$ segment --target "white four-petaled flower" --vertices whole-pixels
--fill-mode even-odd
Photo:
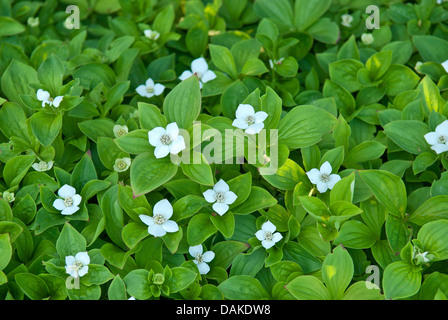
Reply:
[[[153,208],[153,216],[143,215],[139,215],[139,217],[148,227],[148,233],[156,237],[160,237],[164,236],[167,232],[171,233],[176,232],[179,230],[178,224],[173,220],[169,220],[173,213],[173,208],[169,201],[164,199],[156,203]]]
[[[430,132],[424,135],[424,137],[433,150],[438,154],[448,151],[448,120],[446,120],[440,124],[436,127],[435,132]]]
[[[284,237],[279,232],[275,232],[276,230],[276,226],[272,223],[269,221],[267,221],[262,225],[261,230],[256,231],[255,235],[259,241],[261,241],[263,247],[267,249],[271,248],[273,246]]]
[[[53,207],[61,211],[61,215],[71,215],[79,210],[79,204],[81,203],[82,197],[76,193],[76,189],[66,184],[58,190],[58,196],[64,199],[56,199],[53,203]]]
[[[175,155],[186,148],[185,142],[183,136],[179,134],[179,129],[176,122],[174,122],[167,125],[166,129],[161,127],[157,127],[148,132],[148,136],[150,144],[155,147],[154,154],[156,158],[162,158],[166,156],[170,153]]]
[[[127,134],[129,130],[127,126],[125,125],[115,125],[113,128],[113,132],[115,137],[118,138]]]
[[[196,74],[199,80],[199,84],[201,89],[202,89],[204,83],[215,79],[216,75],[213,71],[209,70],[208,65],[206,61],[203,57],[201,57],[192,61],[191,66],[191,71],[189,70],[184,71],[179,78],[179,79],[183,81],[190,77],[194,74]]]
[[[162,94],[165,88],[165,86],[159,83],[155,84],[153,80],[150,78],[148,78],[145,83],[144,85],[140,85],[136,88],[136,92],[141,96],[145,97],[150,98],[154,96],[158,96]]]
[[[346,26],[344,27],[350,28],[352,26],[351,24],[353,20],[353,16],[349,14],[345,14],[341,16],[341,25]]]
[[[123,158],[117,158],[113,167],[114,171],[118,172],[122,172],[127,171],[131,164],[131,159],[127,157]]]
[[[51,169],[54,163],[53,161],[46,162],[42,161],[38,162],[40,163],[34,163],[32,166],[32,167],[34,170],[42,172],[47,171]]]
[[[160,37],[160,33],[156,31],[150,29],[146,29],[145,31],[144,29],[144,35],[148,38],[154,41],[155,41]]]
[[[213,203],[212,209],[217,212],[221,216],[227,212],[230,204],[234,203],[237,198],[237,196],[234,192],[230,191],[228,184],[224,180],[220,179],[214,186],[213,189],[210,189],[204,192],[203,195],[207,202]]]
[[[374,38],[372,34],[370,33],[363,33],[361,36],[361,40],[365,45],[369,45],[373,43],[374,42]]]
[[[307,172],[306,173],[311,182],[316,185],[319,192],[322,193],[326,192],[329,188],[331,190],[334,186],[342,178],[337,174],[331,174],[332,170],[331,164],[327,161],[321,165],[320,169],[314,168]]]
[[[256,134],[260,132],[264,127],[264,121],[268,116],[267,112],[261,111],[255,112],[254,108],[248,104],[240,104],[236,111],[236,118],[233,122],[232,125],[240,129],[244,129],[246,134]]]
[[[207,251],[203,254],[203,248],[201,244],[198,245],[189,247],[189,251],[190,255],[194,257],[194,262],[197,266],[200,274],[204,275],[208,273],[210,270],[210,268],[207,263],[211,262],[214,258],[216,254],[212,251]]]
[[[89,268],[88,266],[90,263],[90,258],[87,252],[79,252],[74,256],[66,256],[65,259],[66,264],[65,268],[67,273],[74,278],[82,277],[83,276],[87,273]]]
[[[41,89],[38,89],[36,95],[38,100],[42,102],[42,107],[45,107],[45,104],[48,104],[50,106],[59,107],[60,104],[63,99],[63,96],[58,96],[54,98],[51,97],[49,92],[45,91]]]

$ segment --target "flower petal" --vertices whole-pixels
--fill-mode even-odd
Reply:
[[[441,135],[448,136],[448,120],[446,120],[440,124],[436,127],[435,132]]]
[[[265,240],[266,236],[264,231],[262,230],[258,230],[255,234],[256,238],[260,241],[261,241]]]
[[[268,116],[268,113],[267,113],[263,111],[258,111],[260,112],[256,112],[254,118],[255,116],[255,121],[256,123],[260,123],[264,121]]]
[[[208,65],[206,61],[203,57],[201,57],[192,61],[191,65],[191,69],[193,73],[199,73],[202,75],[204,75],[208,70]]]
[[[53,203],[53,207],[56,208],[56,209],[61,211],[65,209],[66,207],[64,201],[65,200],[60,199],[56,199]]]
[[[153,217],[146,215],[139,215],[140,220],[148,226],[152,226],[155,223]]]
[[[191,71],[187,70],[183,72],[179,78],[182,82],[183,81],[191,77],[194,74]]]
[[[195,246],[190,246],[189,249],[189,253],[192,257],[196,257],[199,254],[201,254],[202,256],[203,250],[202,244],[200,244]]]
[[[214,259],[215,255],[216,254],[212,251],[208,251],[206,252],[202,255],[202,257],[204,262],[210,262]]]
[[[156,85],[155,83],[154,90],[154,94],[157,96],[161,95],[163,92],[165,88],[165,86],[161,84],[157,83]]]
[[[86,265],[90,264],[90,258],[87,252],[78,252],[75,256],[76,261],[80,262],[84,265]]]
[[[166,234],[166,230],[160,225],[159,224],[155,224],[153,225],[148,227],[148,233],[156,237],[161,237],[165,235]]]
[[[82,197],[80,195],[76,194],[72,197],[73,203],[73,205],[78,206],[79,206],[79,205],[81,202],[82,201]]]
[[[76,189],[72,187],[69,185],[66,184],[58,190],[58,193],[59,197],[64,198],[69,197],[73,197],[76,193]]]
[[[78,272],[79,277],[81,277],[88,273],[88,271],[89,267],[87,266],[83,266]]]
[[[325,162],[324,162],[320,168],[320,172],[321,174],[325,174],[330,175],[332,171],[332,169],[331,164],[327,161]]]
[[[253,107],[251,105],[247,104],[240,104],[237,109],[236,112],[236,118],[240,119],[244,121],[249,116],[253,116],[255,115],[255,111]]]
[[[48,101],[50,97],[50,93],[41,89],[38,89],[36,95],[38,100],[41,101],[46,102]]]
[[[316,185],[317,188],[320,193],[323,193],[327,191],[328,189],[327,183],[323,182],[318,182]]]
[[[275,242],[275,243],[280,241],[283,237],[279,232],[277,232],[273,234],[273,242]]]
[[[58,97],[54,98],[53,102],[53,106],[57,108],[57,106],[58,108],[63,99],[63,96],[56,96]]]
[[[210,270],[210,268],[207,263],[203,262],[199,263],[197,265],[199,272],[199,273],[203,275],[208,273]]]
[[[175,221],[171,220],[167,220],[166,222],[162,224],[163,229],[164,228],[166,232],[170,232],[171,233],[179,231],[179,227],[177,223]]]
[[[275,245],[275,242],[266,240],[263,240],[262,242],[262,246],[267,249],[269,249]]]
[[[149,88],[147,87],[151,88],[154,88],[154,84],[155,85],[153,80],[150,78],[148,78],[145,83],[146,87]]]
[[[225,193],[229,192],[229,187],[227,183],[222,179],[221,179],[214,185],[213,190],[216,192],[220,192]]]
[[[242,120],[243,119],[236,118],[238,119],[236,119],[232,122],[232,126],[236,127],[240,129],[244,129],[243,130],[248,128],[248,126],[247,122]]]
[[[320,182],[320,171],[318,169],[314,168],[307,172],[306,173],[306,174],[311,182],[311,183],[316,184]]]
[[[159,144],[161,145],[156,146],[155,151],[154,149],[154,154],[157,159],[162,158],[166,156],[170,153],[170,147],[167,145]]]
[[[66,207],[66,208],[62,210],[61,214],[64,215],[71,215],[78,211],[80,208],[78,206],[74,206],[74,205],[70,207]]]
[[[152,146],[156,147],[159,145],[161,145],[161,141],[160,140],[162,136],[162,135],[166,134],[166,130],[163,128],[161,127],[157,127],[148,132],[148,138],[149,142]]]
[[[147,93],[147,89],[145,85],[140,85],[136,88],[136,92],[141,96],[146,97],[150,97],[148,91]]]
[[[170,136],[172,140],[176,139],[177,138],[179,134],[179,130],[178,126],[176,122],[171,122],[173,123],[169,123],[166,128],[166,134]]]
[[[327,182],[327,187],[330,189],[332,189],[336,183],[340,180],[341,180],[341,177],[337,174],[332,174],[329,176],[329,180]]]
[[[245,133],[250,134],[258,134],[264,127],[264,123],[257,123],[250,125],[245,131]]]
[[[153,210],[153,215],[157,215],[155,214],[162,215],[165,219],[169,219],[172,216],[173,212],[173,208],[171,204],[167,199],[164,199],[159,201],[154,205]]]
[[[182,151],[182,150],[186,149],[185,141],[183,136],[179,135],[169,146],[169,151],[170,153],[175,155]]]
[[[227,204],[223,203],[216,203],[218,202],[214,203],[212,207],[215,212],[217,213],[221,216],[227,212],[229,208],[229,206]]]
[[[448,151],[448,147],[447,145],[438,143],[439,144],[436,144],[432,146],[431,145],[431,150],[432,149],[438,154]]]
[[[75,257],[70,255],[71,256],[66,256],[65,258],[65,262],[67,266],[69,266],[73,265],[76,261]]]
[[[424,137],[429,145],[434,145],[438,143],[439,134],[438,134],[435,132],[430,132],[426,134],[425,133]]]
[[[267,221],[262,225],[261,229],[266,233],[267,232],[273,233],[276,231],[276,227],[272,222],[268,221]]]
[[[225,203],[229,205],[235,202],[238,197],[234,192],[230,191],[229,191],[225,193]]]
[[[201,82],[206,83],[213,80],[217,77],[215,73],[213,71],[209,70],[207,71],[202,75]]]
[[[216,197],[215,199],[216,193],[213,189],[209,189],[204,192],[203,191],[203,195],[206,201],[210,203],[212,203],[216,202]]]

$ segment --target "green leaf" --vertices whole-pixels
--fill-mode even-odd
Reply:
[[[26,31],[26,27],[22,25],[22,24],[10,17],[6,16],[2,16],[1,18],[0,16],[0,37],[4,37],[16,35]]]
[[[200,153],[192,152],[192,154],[189,163],[181,163],[180,166],[184,174],[194,181],[200,184],[210,186],[214,186],[213,174],[211,168],[206,159],[204,155]]]
[[[41,83],[45,85],[50,91],[52,97],[58,96],[63,83],[64,67],[62,62],[57,55],[53,54],[46,58],[39,67],[37,73],[39,79]]]
[[[406,188],[402,180],[392,173],[382,170],[366,170],[358,172],[363,180],[368,186],[380,203],[385,206],[390,213],[398,217],[404,217],[406,212],[407,202]]]
[[[131,186],[132,186],[134,194],[141,195],[148,193],[161,185],[167,182],[176,174],[178,167],[170,161],[168,157],[161,159],[156,159],[152,153],[148,152],[139,155],[133,160],[130,171]]]
[[[32,300],[42,300],[49,297],[50,295],[48,288],[44,280],[37,276],[30,273],[20,273],[13,276],[17,284],[26,295]]]
[[[250,192],[249,197],[241,204],[233,209],[231,210],[236,214],[249,214],[264,208],[270,207],[276,204],[277,200],[266,190],[259,187],[252,186]]]
[[[286,285],[286,289],[298,300],[331,300],[331,296],[329,291],[320,280],[313,276],[307,275],[297,277],[290,282]]]
[[[420,121],[414,120],[398,120],[396,121],[392,121],[388,123],[384,126],[384,133],[395,143],[406,151],[413,154],[420,154],[424,152],[432,152],[429,146],[424,137],[424,135],[430,131],[428,126],[424,123]]]
[[[218,287],[223,293],[226,299],[235,300],[261,300],[270,299],[270,295],[268,293],[263,287],[258,280],[250,276],[244,275],[237,275],[228,279],[221,283]]]
[[[427,200],[416,209],[409,217],[409,221],[418,225],[424,225],[429,222],[441,219],[448,219],[448,195],[438,195]]]
[[[62,127],[62,114],[53,115],[43,112],[36,112],[30,119],[31,128],[33,133],[37,139],[43,146],[47,146],[51,145],[58,135]]]
[[[19,155],[9,160],[6,164],[3,170],[3,176],[4,180],[9,187],[17,186],[25,176],[33,163],[34,163],[36,157],[32,155]]]
[[[196,272],[195,272],[183,267],[176,267],[171,269],[172,273],[172,275],[170,279],[169,278],[166,284],[169,288],[171,293],[175,293],[188,287],[196,278]]]
[[[436,221],[429,222],[422,226],[418,233],[417,238],[424,246],[424,250],[436,255],[436,260],[443,260],[448,259],[448,244],[447,240],[448,224],[448,220],[438,220]]]
[[[61,259],[65,259],[66,256],[75,256],[77,253],[86,251],[86,241],[84,237],[72,226],[68,223],[65,223],[63,228],[56,242],[56,248],[59,255]]]
[[[338,236],[333,243],[337,244],[342,243],[344,247],[356,249],[367,249],[373,246],[378,239],[375,233],[367,226],[360,221],[352,220],[344,223],[339,231]]]
[[[187,236],[188,242],[190,246],[194,246],[202,243],[217,231],[217,229],[214,225],[210,219],[210,214],[196,214],[190,221],[188,225],[187,232]]]
[[[421,284],[422,276],[421,272],[415,269],[409,264],[403,261],[398,261],[392,263],[388,265],[384,272],[383,281],[383,287],[385,294],[385,299],[401,299],[406,298],[412,296],[418,292],[420,288]]]
[[[323,0],[325,1],[317,0],[308,1],[304,0],[298,0],[295,2],[294,15],[294,24],[297,29],[301,31],[305,30],[315,22],[330,8],[331,2],[330,0]]]
[[[201,109],[201,96],[198,78],[193,76],[183,81],[174,88],[166,97],[163,104],[163,112],[167,119],[168,123],[176,122],[179,128],[184,129],[188,129],[196,119],[200,113]]]
[[[346,289],[350,283],[352,279],[354,271],[353,261],[348,251],[341,246],[339,246],[334,249],[332,254],[327,255],[323,263],[322,268],[322,276],[323,280],[327,287],[333,299],[341,299]]]
[[[4,233],[6,234],[0,234],[0,271],[4,269],[8,264],[12,255],[12,248],[10,242],[10,238],[9,234]]]
[[[144,269],[137,269],[133,270],[126,275],[123,280],[125,282],[127,291],[129,294],[139,300],[145,300],[149,299],[152,295],[150,288],[150,284],[148,279],[149,275],[149,271]]]
[[[121,279],[120,275],[116,275],[112,282],[111,283],[108,289],[108,299],[111,300],[127,300],[127,297],[125,284],[123,280]]]

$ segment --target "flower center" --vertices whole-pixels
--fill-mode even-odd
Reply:
[[[77,261],[78,262],[75,262],[72,266],[73,269],[77,271],[79,271],[83,266],[83,264],[81,262]]]
[[[147,93],[153,93],[154,92],[154,88],[152,87],[147,87],[146,89]]]
[[[157,214],[153,216],[153,218],[155,223],[160,225],[164,223],[167,219],[162,215],[161,214]]]
[[[40,162],[39,165],[39,169],[43,171],[46,170],[47,170],[48,166],[47,163],[43,162]]]
[[[322,174],[321,176],[321,180],[324,182],[328,182],[330,177],[328,174]]]
[[[438,143],[443,144],[444,144],[448,141],[448,137],[444,136],[439,136],[438,139]]]
[[[246,121],[247,124],[250,125],[254,124],[255,122],[255,118],[252,116],[247,116]]]
[[[270,232],[266,232],[265,235],[265,240],[268,241],[272,241],[273,239],[273,234]]]
[[[124,161],[121,161],[117,164],[119,165],[117,165],[120,170],[124,170],[125,169],[127,165]]]
[[[155,275],[154,273],[153,279],[153,283],[157,285],[162,285],[165,279],[164,280],[164,275],[160,273],[156,273]]]
[[[160,139],[161,143],[165,145],[169,145],[171,142],[171,137],[169,135],[165,134],[163,135],[162,135]]]
[[[117,136],[120,137],[126,135],[126,130],[122,129],[119,129],[117,132]]]
[[[54,100],[54,98],[50,97],[49,97],[48,101],[51,102],[55,101]]]
[[[71,207],[73,204],[73,199],[70,197],[66,197],[64,201],[64,205],[67,207]]]
[[[216,201],[219,203],[223,203],[225,200],[225,194],[222,192],[217,192],[215,196]]]
[[[203,258],[201,254],[197,254],[195,258],[196,259],[198,263],[202,263],[203,262]]]

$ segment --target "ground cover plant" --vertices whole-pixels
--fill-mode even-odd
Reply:
[[[0,0],[0,299],[105,300],[191,299],[290,300],[382,300],[387,299],[446,300],[448,295],[448,53],[448,2],[440,0],[403,1],[325,0],[65,0],[30,1]]]

